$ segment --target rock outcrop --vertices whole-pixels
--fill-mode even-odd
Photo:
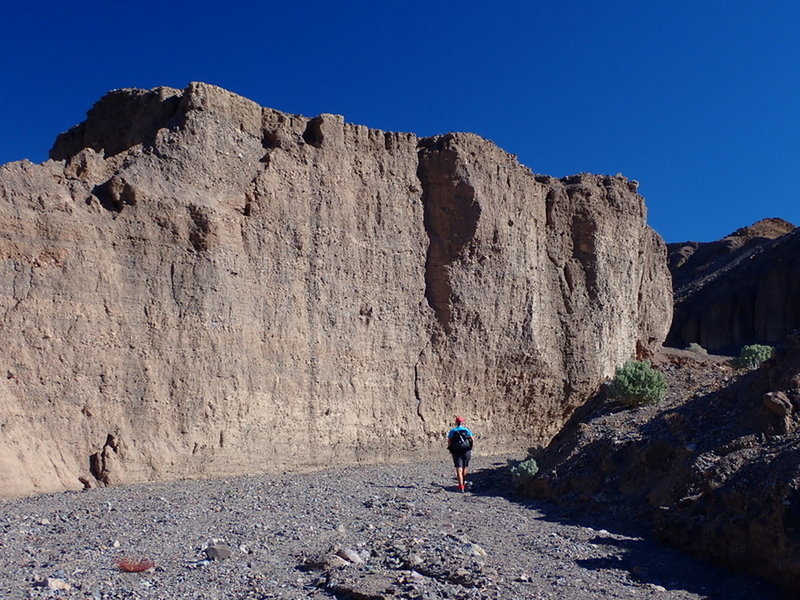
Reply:
[[[796,593],[800,590],[800,525],[797,518],[800,505],[800,332],[795,332],[760,369],[742,374],[720,358],[677,351],[657,360],[658,367],[668,374],[672,386],[666,400],[659,405],[630,410],[623,409],[600,394],[574,414],[573,419],[538,458],[541,474],[528,486],[527,493],[584,511],[618,511],[650,524],[661,539],[705,559],[767,578]]]
[[[671,298],[664,243],[645,223],[645,207],[632,182],[622,177],[579,175],[563,179],[537,176],[493,144],[470,133],[423,139],[344,123],[341,117],[327,114],[310,119],[269,109],[216,87],[195,83],[185,89],[119,90],[109,93],[89,111],[87,120],[58,138],[46,163],[15,162],[0,167],[0,298],[3,374],[0,390],[0,477],[3,496],[91,485],[182,477],[215,476],[322,465],[411,459],[442,451],[442,436],[455,412],[468,414],[483,452],[546,442],[622,360],[662,341],[671,318]]]
[[[800,327],[800,229],[781,219],[765,219],[749,227],[743,228],[716,242],[704,243],[689,242],[668,245],[675,300],[674,317],[666,344],[681,349],[694,342],[713,352],[736,354],[743,345],[757,343],[774,345],[782,342],[793,329]]]

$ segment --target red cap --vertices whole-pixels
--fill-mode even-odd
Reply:
[[[455,422],[458,423],[463,423],[465,422],[465,418],[461,416],[456,416],[455,418]]]

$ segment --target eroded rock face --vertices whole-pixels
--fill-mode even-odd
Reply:
[[[466,133],[427,139],[347,124],[335,114],[308,119],[281,113],[207,84],[192,84],[187,89],[117,90],[98,101],[85,122],[59,137],[46,164],[13,163],[0,167],[0,301],[5,375],[0,383],[0,477],[5,495],[80,487],[79,479],[109,483],[415,458],[443,451],[443,434],[455,412],[467,414],[485,452],[546,442],[621,360],[662,340],[671,318],[671,298],[664,243],[645,223],[645,208],[632,183],[621,177],[580,175],[560,180],[535,175],[490,142]]]
[[[737,354],[743,345],[756,343],[773,345],[781,343],[791,331],[800,326],[800,230],[787,221],[772,218],[764,220],[735,232],[719,241],[707,243],[689,242],[669,245],[669,263],[674,285],[675,307],[674,319],[667,340],[667,345],[683,348],[694,342],[713,352]]]

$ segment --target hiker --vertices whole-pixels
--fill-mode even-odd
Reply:
[[[465,482],[473,445],[473,434],[468,428],[464,426],[465,421],[464,417],[455,416],[455,427],[450,430],[447,437],[447,449],[452,455],[458,483],[458,488],[461,492],[465,492]]]

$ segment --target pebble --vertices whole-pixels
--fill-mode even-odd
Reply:
[[[452,491],[451,467],[447,459],[415,464],[336,469],[299,475],[274,475],[100,488],[78,493],[55,494],[0,502],[0,598],[18,598],[20,582],[46,575],[71,585],[72,592],[31,586],[28,595],[99,600],[182,600],[236,598],[243,600],[349,597],[442,600],[474,600],[579,598],[583,600],[629,600],[657,595],[660,600],[781,598],[754,580],[719,571],[646,538],[633,536],[626,523],[571,514],[568,521],[549,505],[519,500],[504,470],[505,459],[475,456],[471,473],[481,494],[465,496]],[[145,557],[160,566],[152,573],[127,573],[113,567],[122,546],[131,558]],[[631,580],[627,566],[634,563],[644,568],[641,579]],[[46,516],[58,526],[42,528],[36,525]],[[657,584],[669,581],[669,590],[660,590]],[[391,471],[391,487],[384,484]]]
[[[72,585],[61,579],[53,577],[47,577],[42,580],[35,582],[35,587],[44,587],[56,591],[68,591],[72,589]]]
[[[349,548],[340,548],[336,553],[336,555],[352,564],[357,565],[363,564],[365,562],[362,558],[358,553],[353,550]]]
[[[216,561],[220,561],[228,559],[232,557],[232,551],[229,546],[221,544],[215,544],[207,547],[204,552],[209,560]]]
[[[477,544],[471,543],[466,543],[461,548],[462,552],[469,555],[475,556],[479,556],[483,557],[487,556],[487,552],[481,547]]]

